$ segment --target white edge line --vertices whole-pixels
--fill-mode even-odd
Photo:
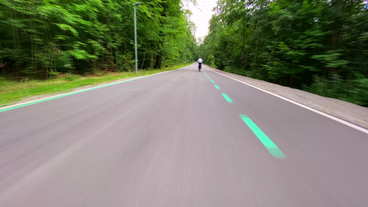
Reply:
[[[100,88],[104,86],[106,87],[110,85],[110,84],[114,84],[114,85],[126,82],[129,80],[131,81],[140,79],[153,76],[162,74],[170,72],[181,69],[183,68],[179,68],[180,69],[177,69],[169,71],[165,71],[160,73],[149,75],[143,76],[139,76],[129,79],[115,82],[111,83],[112,82],[100,85],[85,89],[77,90],[71,92],[58,94],[58,95],[51,96],[43,98],[30,101],[7,106],[3,107],[0,107],[0,110],[4,110],[5,109],[28,104],[32,103],[53,98],[56,98],[60,96],[63,96],[70,94],[73,95],[74,93],[88,91],[95,89]],[[46,95],[48,94],[43,94]],[[184,68],[186,67],[182,67]],[[59,97],[61,98],[63,97]]]
[[[226,75],[219,73],[216,71],[212,69],[208,69],[218,74],[226,77],[231,79],[249,86],[264,92],[279,98],[294,104],[309,110],[324,116],[353,128],[362,132],[368,134],[368,130],[364,128],[344,120],[328,114],[324,112],[317,110],[302,104],[291,100],[286,98],[270,92],[265,90],[249,84],[236,79]]]

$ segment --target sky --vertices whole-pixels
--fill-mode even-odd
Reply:
[[[199,37],[203,37],[202,38],[208,34],[209,21],[211,18],[213,13],[212,10],[216,5],[217,0],[196,0],[197,2],[197,6],[195,6],[191,3],[187,4],[184,8],[189,9],[193,14],[190,20],[195,23],[196,27],[196,31],[195,35],[198,40]]]

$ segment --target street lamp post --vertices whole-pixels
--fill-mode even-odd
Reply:
[[[136,24],[136,6],[142,4],[139,2],[135,3],[134,4],[134,31],[135,47],[135,65],[136,73],[138,73],[138,62],[137,57],[138,59],[137,55],[138,57],[137,50],[137,39]]]

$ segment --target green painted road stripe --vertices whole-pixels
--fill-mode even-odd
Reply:
[[[0,112],[3,112],[31,105],[35,104],[52,100],[64,97],[69,96],[80,93],[97,89],[122,83],[135,80],[144,78],[152,76],[158,74],[153,74],[151,75],[134,78],[127,80],[117,82],[99,86],[82,90],[68,93],[59,95],[52,97],[44,99],[38,100],[31,102],[17,105],[9,107],[6,107],[2,109],[0,109]]]
[[[212,83],[214,83],[214,81],[212,80],[209,81]]]
[[[223,98],[224,97],[226,101],[230,103],[235,103],[224,93],[222,93]]]
[[[272,155],[277,158],[286,158],[286,157],[282,151],[275,145],[271,139],[269,139],[267,135],[246,115],[244,114],[239,114],[240,116],[243,120],[258,138],[271,154]]]
[[[217,85],[214,85],[216,89],[220,89],[221,88]]]

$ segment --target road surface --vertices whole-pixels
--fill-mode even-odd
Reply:
[[[368,135],[362,132],[301,107],[218,74],[205,67],[202,72],[198,72],[195,64],[178,70],[117,84],[6,111],[0,112],[0,207],[100,207],[104,206],[129,207],[261,207],[338,206],[358,207],[368,206]]]

